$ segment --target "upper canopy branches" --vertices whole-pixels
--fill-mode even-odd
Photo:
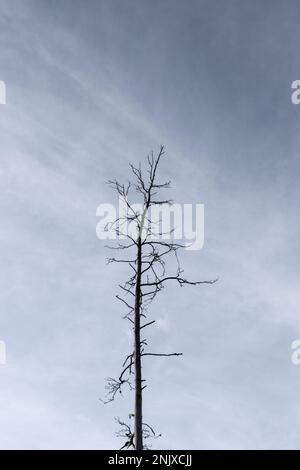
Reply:
[[[110,223],[110,229],[114,229],[119,237],[118,244],[110,248],[121,251],[129,250],[130,255],[123,258],[117,257],[108,258],[108,263],[119,263],[128,264],[132,271],[132,275],[121,287],[126,297],[129,293],[134,297],[137,274],[137,248],[139,243],[141,247],[141,273],[142,279],[140,289],[141,301],[141,308],[145,308],[155,297],[164,286],[165,282],[175,280],[180,286],[189,285],[212,284],[218,280],[190,281],[183,276],[178,257],[178,250],[186,245],[175,242],[171,239],[174,229],[164,232],[160,229],[161,219],[154,218],[148,213],[151,206],[160,206],[173,204],[171,199],[159,198],[160,189],[170,188],[170,181],[159,183],[157,179],[157,172],[159,163],[165,152],[162,145],[158,154],[155,158],[152,152],[147,158],[147,167],[144,172],[141,165],[137,166],[129,164],[134,178],[125,185],[120,183],[116,180],[109,181],[110,186],[116,191],[126,207],[126,213]],[[174,255],[176,263],[176,272],[170,275],[166,275],[166,262],[168,255]],[[142,195],[142,203],[138,205],[130,201],[130,195],[132,191]],[[116,296],[128,307],[129,311],[125,317],[131,321],[131,315],[133,311],[133,305],[120,297]],[[133,224],[133,229],[128,231],[123,228],[128,228],[128,224]],[[119,239],[125,239],[124,243]]]

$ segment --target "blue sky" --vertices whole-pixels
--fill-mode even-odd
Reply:
[[[104,183],[108,178],[127,178],[128,163],[142,161],[151,150],[157,151],[163,143],[168,153],[161,166],[161,176],[172,180],[172,197],[179,203],[205,203],[205,247],[199,252],[183,252],[182,262],[190,278],[221,278],[216,285],[185,289],[169,286],[152,307],[151,314],[159,323],[150,335],[154,350],[183,350],[183,358],[150,360],[144,366],[150,384],[145,393],[145,417],[163,436],[153,444],[159,449],[298,448],[300,368],[291,363],[291,342],[300,338],[299,275],[299,143],[300,107],[291,104],[291,83],[300,78],[299,33],[300,7],[298,1],[185,1],[0,0],[0,79],[6,82],[8,104],[0,106],[1,245],[0,338],[7,346],[7,364],[0,367],[0,448],[52,449],[57,448],[115,448],[122,445],[114,435],[117,428],[112,417],[125,417],[131,410],[130,395],[105,407],[101,402],[106,376],[115,376],[130,346],[129,331],[116,300],[117,286],[128,275],[125,269],[104,264],[109,252],[96,237],[96,207],[103,202],[115,202],[115,196]]]

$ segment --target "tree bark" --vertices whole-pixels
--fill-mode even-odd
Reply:
[[[140,324],[140,315],[141,293],[141,278],[142,256],[142,247],[141,238],[140,235],[138,240],[137,265],[137,271],[135,295],[134,324],[134,359],[135,381],[135,402],[134,425],[134,434],[135,450],[143,450],[142,414],[142,382],[141,359]]]

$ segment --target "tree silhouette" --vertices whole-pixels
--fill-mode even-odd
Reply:
[[[113,401],[118,393],[122,393],[124,385],[134,392],[134,412],[128,416],[133,422],[133,426],[117,418],[117,421],[121,428],[117,435],[127,439],[122,448],[140,450],[147,448],[144,441],[151,437],[155,438],[159,436],[150,425],[143,421],[142,412],[142,399],[143,391],[147,385],[145,380],[142,376],[142,359],[152,356],[164,357],[181,356],[182,352],[162,353],[147,351],[147,342],[143,335],[144,330],[155,323],[155,319],[149,321],[147,317],[148,307],[168,282],[176,282],[179,286],[192,285],[213,284],[217,280],[199,281],[190,281],[183,276],[184,272],[179,265],[178,250],[186,246],[172,241],[172,229],[168,234],[170,242],[165,240],[166,232],[162,232],[160,228],[161,220],[153,220],[149,214],[150,210],[155,206],[172,205],[172,200],[158,197],[161,191],[170,187],[170,181],[159,183],[157,179],[157,172],[159,163],[164,154],[165,154],[163,145],[155,158],[153,154],[147,157],[147,167],[144,173],[140,164],[138,168],[130,163],[133,181],[123,185],[116,180],[108,181],[109,185],[116,191],[126,208],[126,214],[119,217],[107,224],[107,230],[113,230],[119,241],[116,245],[108,248],[127,254],[123,257],[112,257],[108,259],[108,263],[126,263],[130,268],[131,274],[128,280],[120,287],[122,295],[116,295],[117,299],[126,307],[127,312],[123,317],[132,324],[134,339],[134,349],[124,360],[119,378],[107,378],[105,403]],[[170,255],[174,255],[176,263],[176,271],[172,274],[167,274],[166,258]],[[140,211],[129,199],[132,193],[139,195],[142,200]]]

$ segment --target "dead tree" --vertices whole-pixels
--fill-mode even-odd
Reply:
[[[159,192],[170,187],[170,181],[159,183],[157,179],[157,171],[160,160],[165,153],[162,146],[156,158],[153,154],[148,156],[146,173],[138,166],[130,165],[134,181],[123,185],[116,180],[107,182],[116,191],[126,208],[126,215],[122,215],[107,225],[107,230],[113,230],[119,239],[118,244],[110,248],[127,254],[123,257],[112,257],[108,259],[108,263],[125,263],[130,267],[131,273],[130,278],[120,287],[122,294],[115,297],[128,308],[124,318],[132,324],[134,339],[134,349],[125,359],[122,366],[122,371],[117,379],[108,378],[106,387],[107,393],[105,403],[114,400],[117,394],[122,393],[123,386],[128,386],[130,390],[134,390],[134,412],[128,416],[134,420],[133,428],[119,419],[117,421],[122,428],[117,435],[125,437],[127,441],[122,448],[140,450],[145,449],[144,439],[151,437],[158,437],[152,427],[142,421],[142,396],[146,381],[142,376],[142,359],[152,356],[181,356],[183,353],[158,353],[146,350],[147,343],[143,335],[144,329],[155,323],[155,319],[148,321],[147,316],[147,309],[151,303],[168,282],[176,282],[179,286],[192,285],[213,284],[217,280],[201,281],[189,281],[184,276],[178,260],[178,250],[186,246],[172,241],[172,229],[169,234],[169,241],[166,241],[160,228],[161,220],[153,220],[149,214],[153,207],[173,204],[171,200],[159,197]],[[174,255],[176,262],[175,274],[167,274],[166,267],[166,259],[167,255]],[[137,210],[135,206],[130,199],[132,192],[140,196],[142,201],[141,210]]]

